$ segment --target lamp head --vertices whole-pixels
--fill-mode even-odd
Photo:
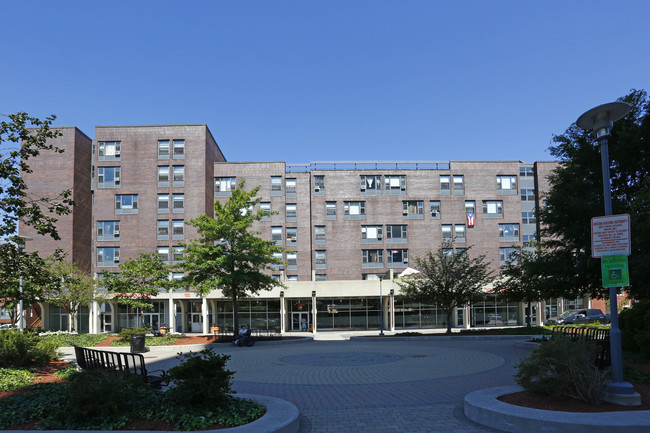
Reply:
[[[609,135],[614,122],[621,119],[629,112],[631,107],[628,103],[618,101],[605,104],[593,108],[582,114],[576,121],[577,126],[583,129],[593,129],[597,139],[604,137]]]

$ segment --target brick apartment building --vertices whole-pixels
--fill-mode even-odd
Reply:
[[[245,179],[247,189],[260,185],[261,206],[276,213],[257,224],[262,237],[284,246],[289,251],[281,256],[286,264],[273,270],[273,276],[287,285],[240,302],[240,321],[256,328],[279,328],[283,332],[299,330],[304,320],[313,331],[379,329],[381,310],[386,329],[446,327],[442,312],[433,305],[405,304],[395,299],[400,287],[392,279],[408,268],[413,259],[439,247],[444,242],[452,242],[453,249],[472,248],[472,254],[485,254],[495,274],[513,248],[521,248],[539,232],[534,211],[543,204],[543,193],[548,187],[546,178],[556,163],[509,161],[323,162],[292,166],[283,162],[228,162],[206,125],[166,125],[158,126],[97,126],[94,141],[75,128],[63,128],[56,144],[67,151],[63,154],[43,154],[32,162],[34,173],[25,176],[33,194],[50,195],[72,187],[77,207],[59,221],[60,243],[37,235],[28,227],[20,227],[20,235],[32,238],[26,248],[47,254],[60,246],[82,269],[99,276],[107,272],[119,272],[119,263],[140,253],[157,251],[171,264],[182,259],[181,243],[196,236],[195,230],[184,223],[202,214],[213,215],[214,200],[226,200],[237,183]],[[207,333],[211,323],[226,328],[232,325],[232,304],[217,289],[204,299],[185,291],[162,293],[154,299],[155,309],[144,313],[144,325],[166,324],[176,331]],[[525,322],[523,305],[496,297],[487,290],[483,300],[456,311],[453,325],[460,327],[517,325]],[[111,301],[89,306],[78,318],[77,328],[83,332],[109,332],[141,324],[137,312]],[[550,300],[536,306],[534,320],[539,321],[564,309],[582,306],[587,300]],[[62,309],[44,303],[40,306],[44,328],[66,329],[70,318]]]

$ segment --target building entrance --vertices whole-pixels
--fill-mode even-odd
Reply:
[[[292,315],[291,327],[291,331],[305,331],[309,330],[311,325],[310,320],[310,312],[293,312]]]

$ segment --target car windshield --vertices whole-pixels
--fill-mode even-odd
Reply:
[[[572,315],[576,313],[575,312],[574,310],[568,310],[561,314],[559,317],[567,317]]]

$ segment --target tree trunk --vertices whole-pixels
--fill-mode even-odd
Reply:
[[[233,322],[233,337],[236,339],[238,336],[239,323],[238,320],[238,311],[237,296],[235,290],[235,288],[233,288],[233,293],[232,297],[233,305],[233,315],[234,313]]]
[[[446,334],[452,334],[451,326],[451,322],[453,310],[448,310],[446,311],[447,321],[447,329]]]

